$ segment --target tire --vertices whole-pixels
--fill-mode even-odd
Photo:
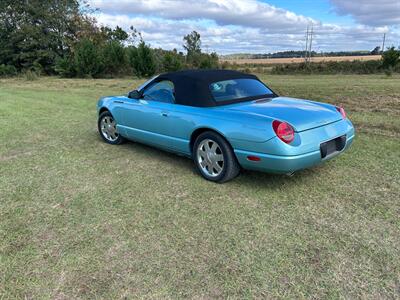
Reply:
[[[122,144],[125,140],[117,131],[116,125],[117,125],[112,115],[109,111],[105,111],[99,115],[98,122],[98,130],[101,137],[105,142],[109,144],[116,145]]]
[[[230,144],[220,135],[212,131],[206,131],[198,136],[195,141],[192,152],[194,162],[201,175],[206,179],[215,182],[221,183],[226,182],[236,177],[240,171],[240,166]]]

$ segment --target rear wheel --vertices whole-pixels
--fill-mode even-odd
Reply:
[[[124,138],[119,134],[116,126],[116,122],[113,117],[109,111],[104,111],[106,112],[101,113],[98,120],[98,128],[100,135],[106,143],[117,145],[115,144],[120,144],[124,142]]]
[[[240,171],[240,167],[229,143],[220,135],[210,130],[199,135],[196,140],[193,149],[193,159],[198,169],[203,177],[208,180],[221,183],[228,181],[236,177]]]

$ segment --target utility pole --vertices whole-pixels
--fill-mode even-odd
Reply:
[[[305,52],[304,56],[305,62],[306,63],[310,61],[311,61],[312,53],[312,45],[314,32],[313,28],[313,24],[311,24],[311,28],[310,29],[310,25],[307,25],[306,39]]]
[[[309,60],[311,61],[312,46],[313,36],[313,24],[312,24],[310,36],[309,52]]]
[[[386,35],[386,33],[384,33],[383,38],[382,47],[381,52],[383,55],[384,50]]]
[[[305,63],[307,63],[308,51],[308,45],[309,29],[309,25],[307,25],[306,38],[305,48],[304,57]]]

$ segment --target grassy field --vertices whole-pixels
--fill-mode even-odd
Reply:
[[[190,160],[135,143],[113,146],[103,143],[96,130],[96,99],[102,95],[125,93],[140,82],[133,80],[75,80],[44,78],[29,82],[22,79],[1,79],[0,85],[0,298],[50,299],[99,298],[109,299],[132,298],[400,298],[400,77],[369,76],[260,76],[275,90],[281,94],[343,104],[356,127],[357,135],[352,148],[341,156],[320,166],[297,173],[293,177],[277,176],[254,172],[244,172],[235,180],[222,185],[210,183],[199,176]]]
[[[232,63],[241,65],[242,64],[259,64],[263,65],[278,64],[301,63],[304,62],[304,58],[270,58],[268,59],[222,59],[221,61],[231,62]],[[380,60],[382,55],[365,55],[363,56],[334,56],[316,57],[312,57],[311,60],[313,62],[326,62],[333,61],[337,62],[344,61],[351,61],[358,60],[362,61],[375,60]]]

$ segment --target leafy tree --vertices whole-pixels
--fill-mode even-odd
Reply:
[[[163,69],[168,72],[177,71],[182,69],[183,68],[182,57],[177,53],[175,49],[173,50],[175,51],[169,51],[164,54],[162,62]]]
[[[127,40],[129,36],[127,32],[125,32],[122,28],[118,26],[114,29],[111,28],[106,26],[104,28],[104,26],[100,28],[101,33],[103,34],[105,39],[109,41],[115,41],[122,42]]]
[[[217,68],[218,66],[218,55],[214,52],[210,54],[202,54],[200,62],[199,68],[204,69],[208,69]]]
[[[132,26],[130,26],[130,32],[128,34],[128,38],[126,39],[126,43],[132,45],[134,45],[139,39],[139,43],[140,42],[144,41],[142,36],[141,32],[137,30],[137,29]]]
[[[5,77],[12,76],[17,74],[17,71],[15,67],[11,65],[6,65],[2,64],[1,66],[0,64],[0,77]]]
[[[185,36],[184,35],[183,41],[184,39],[184,43],[183,48],[187,51],[187,55],[186,58],[188,63],[194,67],[199,67],[201,63],[201,37],[199,33],[195,31],[194,31],[189,34]]]
[[[94,43],[88,39],[82,39],[76,46],[74,56],[74,63],[77,75],[81,77],[93,77],[99,74],[103,69],[103,64],[101,55],[99,50],[95,43]]]
[[[129,47],[129,61],[135,75],[139,77],[143,77],[150,76],[154,75],[155,71],[156,71],[157,67],[153,53],[152,49],[146,45],[144,41],[141,41],[136,49],[135,47]]]
[[[38,0],[23,1],[8,0],[0,0],[0,64],[14,65],[18,70],[27,69],[43,70],[46,73],[52,73],[54,64],[57,58],[65,56],[70,50],[71,45],[76,39],[81,23],[86,22],[83,16],[85,9],[80,4],[79,0],[42,1]]]
[[[129,36],[128,37],[128,33],[123,30],[123,29],[118,26],[116,26],[116,27],[113,31],[111,35],[111,39],[114,40],[120,41],[121,42],[127,40]]]
[[[104,45],[103,51],[104,71],[108,74],[119,74],[123,72],[126,67],[126,53],[124,48],[118,40],[111,40]]]
[[[396,67],[396,66],[400,61],[400,50],[396,50],[394,46],[392,46],[386,51],[382,54],[382,65],[384,69],[392,69]]]
[[[183,46],[186,51],[188,56],[192,54],[199,53],[201,53],[201,37],[199,33],[195,31],[192,31],[191,33],[183,37],[184,42],[185,42]]]
[[[55,67],[54,68],[56,73],[63,77],[72,77],[76,76],[76,73],[75,64],[73,59],[70,55],[66,55],[68,56],[58,58],[56,61]]]

